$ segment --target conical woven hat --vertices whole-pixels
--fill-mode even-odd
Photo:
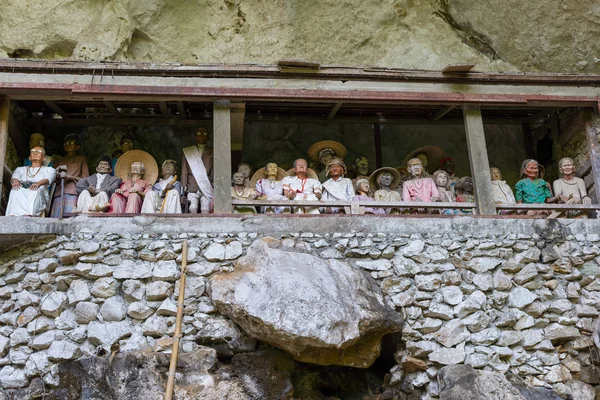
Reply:
[[[143,179],[149,183],[154,184],[158,177],[158,166],[154,158],[147,152],[140,150],[130,150],[122,155],[118,160],[115,167],[115,175],[124,181],[129,179],[129,175],[131,166],[134,162],[143,162],[145,169],[145,173]]]

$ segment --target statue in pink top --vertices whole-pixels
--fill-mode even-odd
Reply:
[[[433,179],[424,177],[424,170],[421,159],[413,158],[407,162],[407,167],[412,179],[404,182],[403,189],[403,193],[402,197],[404,202],[432,202],[437,200],[440,195]]]

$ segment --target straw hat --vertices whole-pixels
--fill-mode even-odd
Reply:
[[[266,169],[267,168],[263,167],[259,169],[252,175],[251,180],[251,188],[255,188],[257,181],[261,179],[266,178]],[[281,181],[284,177],[288,175],[285,170],[279,167],[278,166],[278,171],[275,180],[277,181]]]
[[[412,151],[403,161],[403,166],[406,166],[407,163],[411,158],[415,158],[419,153],[425,154],[427,158],[427,172],[432,173],[437,169],[444,154],[443,150],[437,146],[425,146]]]
[[[129,179],[129,174],[131,166],[134,162],[143,162],[145,169],[145,173],[143,179],[149,183],[154,184],[158,177],[158,166],[154,158],[147,152],[140,150],[130,150],[122,155],[118,160],[115,167],[115,175],[124,181]]]
[[[318,174],[312,169],[311,168],[307,168],[307,176],[310,178],[319,180]],[[292,168],[288,170],[286,174],[289,176],[295,176],[295,173],[294,168]]]
[[[389,189],[395,189],[399,185],[400,181],[400,174],[395,168],[387,167],[383,167],[376,170],[370,175],[369,180],[369,184],[374,192],[374,188],[380,187],[376,179],[379,174],[380,173],[385,171],[390,172],[393,178],[392,182]]]
[[[346,157],[347,151],[344,145],[338,142],[330,140],[326,140],[315,143],[308,150],[308,154],[309,158],[313,161],[319,161],[319,153],[324,149],[330,148],[335,152],[335,156],[343,159]]]
[[[401,176],[403,175],[409,178],[410,178],[410,174],[406,166],[399,166],[395,168],[399,173]]]

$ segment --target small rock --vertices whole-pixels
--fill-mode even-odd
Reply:
[[[470,334],[463,322],[459,319],[455,319],[448,322],[438,331],[434,334],[434,339],[441,344],[446,347],[451,347],[463,342],[470,338]]]
[[[177,314],[177,306],[167,298],[162,303],[159,307],[157,311],[157,314],[161,316],[176,316]]]
[[[518,285],[522,285],[525,283],[530,281],[535,278],[538,274],[538,272],[535,264],[534,263],[530,263],[525,266],[521,271],[517,273],[513,279]]]
[[[567,368],[563,366],[559,365],[553,365],[548,373],[545,377],[545,380],[550,383],[564,382],[572,378],[571,374]]]
[[[101,278],[95,281],[90,291],[92,295],[96,297],[103,298],[108,298],[116,295],[118,286],[118,282],[114,278],[110,277],[104,277],[106,278]]]
[[[168,281],[172,282],[179,278],[179,273],[177,265],[175,261],[171,260],[172,261],[159,261],[154,267],[152,275],[152,279],[156,281]]]
[[[97,319],[100,307],[98,304],[90,302],[81,302],[76,305],[74,312],[76,322],[80,324],[87,324]]]
[[[82,301],[88,301],[91,297],[87,282],[83,280],[75,280],[71,282],[69,289],[67,293],[69,305],[73,306]]]
[[[204,257],[209,261],[221,261],[225,260],[225,248],[226,247],[221,244],[217,243],[211,243],[204,253]]]
[[[115,270],[113,273],[113,277],[120,280],[135,279],[146,279],[152,277],[152,266],[149,262],[143,261],[123,260],[121,264]]]
[[[532,303],[537,299],[537,295],[531,292],[527,289],[522,287],[516,287],[510,292],[508,300],[510,306],[515,308],[522,309]]]
[[[449,365],[460,364],[464,362],[466,355],[464,349],[464,344],[454,348],[442,348],[429,354],[429,360],[436,362],[443,365]]]
[[[154,313],[154,310],[148,306],[145,302],[134,302],[129,305],[127,312],[128,315],[135,319],[144,320]]]
[[[122,283],[122,289],[125,295],[125,299],[129,301],[139,301],[143,299],[145,292],[145,285],[141,281],[137,280],[127,280]]]
[[[0,382],[4,389],[8,389],[19,388],[27,386],[29,382],[25,374],[24,370],[15,368],[9,365],[4,367],[0,371]]]
[[[106,300],[100,309],[100,313],[105,321],[120,321],[125,318],[126,314],[127,307],[123,299],[119,296],[114,296]]]
[[[579,338],[580,334],[578,329],[572,326],[565,326],[555,323],[553,323],[545,328],[544,331],[545,337],[549,340],[554,344],[563,342]]]
[[[81,351],[77,345],[69,341],[54,341],[48,350],[47,355],[48,359],[52,361],[64,361],[76,359],[82,355]]]
[[[154,316],[147,319],[145,323],[142,326],[143,335],[155,337],[160,337],[166,334],[168,330],[168,326],[166,318]]]
[[[153,301],[158,300],[162,300],[166,298],[170,295],[171,291],[171,284],[167,282],[161,281],[157,281],[151,282],[146,286],[146,296],[148,300]],[[186,281],[186,288],[187,286],[187,279]]]
[[[53,317],[57,317],[67,305],[67,297],[64,293],[58,292],[51,292],[47,297],[42,300],[40,308],[42,313],[49,316]]]
[[[462,302],[464,295],[460,288],[456,286],[447,286],[441,289],[441,291],[445,303],[455,306]]]
[[[243,247],[240,241],[234,241],[226,245],[225,250],[224,259],[227,260],[232,260],[236,259],[242,255],[243,251]]]

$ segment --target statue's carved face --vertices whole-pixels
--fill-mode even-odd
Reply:
[[[243,186],[244,184],[245,177],[244,176],[242,173],[237,172],[233,174],[232,179],[234,185],[239,186]]]
[[[463,190],[468,193],[472,193],[473,191],[473,182],[472,178],[468,177],[467,177],[464,182],[463,185]]]
[[[171,162],[167,162],[169,163],[165,163],[162,167],[162,172],[163,176],[174,176],[176,173],[176,169],[175,165]]]
[[[126,152],[134,149],[134,144],[132,140],[128,139],[124,139],[121,144],[121,149],[122,153],[124,153]]]
[[[572,160],[567,158],[567,159],[562,160],[559,170],[560,170],[561,174],[569,176],[574,174],[575,172],[575,166]]]
[[[111,172],[112,170],[110,163],[109,163],[106,161],[100,161],[97,166],[96,168],[96,172],[103,174],[106,174]]]
[[[278,165],[275,163],[268,163],[266,167],[266,170],[267,176],[271,177],[275,177],[277,175],[278,169]]]
[[[435,182],[437,187],[446,187],[449,178],[446,172],[441,172],[437,174]]]
[[[251,167],[246,164],[240,164],[238,168],[238,172],[243,174],[245,178],[248,178],[250,176],[251,172]]]
[[[380,187],[388,187],[391,185],[393,178],[390,172],[386,171],[385,171],[381,173],[378,180],[380,185]]]
[[[442,164],[441,169],[449,173],[449,174],[453,174],[454,173],[455,165],[454,161],[450,159],[446,159]]]
[[[143,163],[141,162],[133,162],[135,163],[131,164],[131,173],[132,175],[135,174],[142,176],[145,172],[145,168]]]
[[[410,165],[409,164],[408,169],[410,173],[413,177],[419,177],[422,175],[423,169],[423,165],[420,163],[414,163]]]
[[[36,146],[30,150],[30,154],[29,158],[32,163],[40,163],[46,158],[44,149],[42,147]]]
[[[333,179],[340,177],[343,171],[343,167],[337,164],[333,164],[329,166],[329,171],[330,177],[335,178]]]
[[[359,175],[366,176],[368,173],[369,169],[369,165],[366,163],[362,163],[357,165],[356,170],[355,172]]]
[[[363,180],[365,181],[361,181],[360,184],[357,185],[357,191],[359,192],[368,193],[370,190],[370,186],[368,182],[369,181]]]
[[[535,179],[538,177],[539,171],[539,167],[537,162],[536,161],[532,161],[527,164],[527,165],[524,172],[527,177],[531,179]]]
[[[306,176],[307,170],[307,163],[306,161],[302,159],[298,159],[295,163],[294,171],[297,177],[298,176]]]
[[[70,152],[74,152],[79,150],[81,148],[80,147],[76,140],[72,139],[69,139],[65,141],[63,147],[65,152],[69,153]]]
[[[197,143],[203,145],[207,143],[208,141],[208,131],[204,128],[199,128],[195,134],[195,138]]]
[[[502,179],[501,173],[499,169],[495,168],[491,168],[490,171],[491,180],[494,181],[498,181]]]

